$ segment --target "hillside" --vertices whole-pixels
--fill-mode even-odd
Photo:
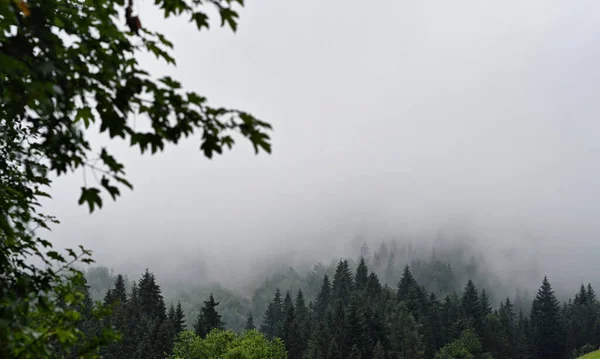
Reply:
[[[600,350],[597,351],[593,352],[592,352],[585,355],[579,358],[580,359],[600,359]]]

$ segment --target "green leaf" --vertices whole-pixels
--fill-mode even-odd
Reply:
[[[204,27],[208,29],[209,27],[208,16],[204,13],[200,12],[196,12],[192,14],[192,16],[191,21],[195,21],[198,30],[200,30]]]
[[[102,200],[100,197],[100,190],[96,188],[90,188],[82,187],[81,195],[78,203],[81,205],[87,202],[91,214],[94,211],[95,207],[102,208]]]
[[[80,122],[78,121],[83,120],[85,128],[88,128],[91,122],[93,122],[94,117],[93,116],[92,111],[90,107],[85,107],[77,109],[76,120],[75,118],[75,123]]]

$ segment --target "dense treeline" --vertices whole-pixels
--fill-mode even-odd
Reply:
[[[354,262],[342,259],[332,268],[319,265],[305,278],[291,272],[280,276],[288,281],[271,279],[255,291],[251,303],[247,302],[243,328],[234,328],[219,314],[224,308],[213,294],[196,298],[195,316],[186,315],[181,303],[173,303],[168,310],[154,275],[147,271],[127,291],[124,276],[118,275],[104,299],[104,304],[113,307],[113,316],[97,326],[87,324],[86,334],[109,323],[122,333],[122,341],[101,350],[106,358],[162,358],[173,353],[173,347],[178,348],[177,357],[185,358],[192,348],[212,347],[211,342],[226,341],[232,350],[247,350],[235,345],[252,340],[251,346],[282,353],[275,340],[281,339],[289,358],[390,358],[574,358],[597,347],[600,343],[600,304],[591,284],[583,285],[573,298],[561,304],[555,295],[549,280],[545,276],[534,298],[519,295],[498,300],[484,288],[480,288],[469,278],[458,288],[457,272],[453,266],[438,259],[414,260],[404,267],[394,280],[390,277],[399,271],[393,265],[394,253],[389,253],[386,261],[376,260],[382,249],[374,255]],[[241,334],[257,330],[265,336],[245,334],[238,338],[220,329],[233,329]],[[474,277],[482,277],[470,264]],[[263,299],[269,288],[271,293],[267,301]],[[289,285],[279,289],[277,283]]]

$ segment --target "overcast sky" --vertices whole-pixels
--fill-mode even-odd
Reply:
[[[126,193],[116,204],[108,201],[102,211],[91,215],[76,203],[82,183],[81,173],[56,180],[48,210],[62,220],[50,237],[60,246],[82,244],[94,249],[98,261],[116,268],[179,269],[183,263],[209,262],[211,276],[223,271],[231,263],[238,263],[226,277],[244,277],[248,269],[267,257],[265,250],[311,252],[327,257],[343,255],[342,245],[361,235],[373,239],[436,231],[442,226],[463,226],[478,234],[487,248],[517,248],[542,264],[542,271],[557,277],[588,281],[599,269],[594,258],[600,255],[600,98],[600,4],[596,1],[356,1],[343,0],[316,1],[249,0],[242,11],[238,34],[221,28],[199,33],[186,20],[162,20],[149,0],[138,0],[143,25],[163,31],[175,44],[176,68],[164,66],[148,56],[140,59],[157,75],[168,73],[181,80],[185,86],[207,96],[212,103],[246,110],[274,125],[272,155],[255,156],[249,144],[240,141],[234,150],[208,162],[198,149],[198,136],[151,158],[114,141],[109,146],[124,162],[136,190]],[[103,137],[93,136],[96,145],[110,144]],[[335,253],[321,249],[324,244],[339,248]]]

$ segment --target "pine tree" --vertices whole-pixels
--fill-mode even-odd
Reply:
[[[348,333],[347,335],[348,327],[347,320],[342,300],[338,300],[333,317],[333,323],[331,323],[330,328],[334,339],[337,343],[337,349],[341,356],[344,357],[348,354],[350,347],[348,347]]]
[[[361,356],[361,352],[356,344],[352,346],[350,354],[349,359],[361,359],[362,355]]]
[[[359,354],[370,350],[370,343],[368,335],[368,330],[367,323],[361,312],[361,308],[358,297],[354,296],[350,302],[347,318],[347,328],[346,339],[347,347],[357,347]]]
[[[482,289],[479,300],[480,310],[480,316],[483,317],[488,316],[486,315],[492,314],[492,309],[489,298],[485,290],[486,289]]]
[[[367,288],[368,280],[368,270],[364,257],[361,257],[360,260],[359,264],[356,270],[355,281],[355,289],[359,291],[365,290]]]
[[[373,359],[385,359],[385,352],[383,346],[381,342],[377,342],[377,343],[373,351]]]
[[[264,314],[262,322],[260,328],[261,332],[268,338],[266,339],[272,340],[277,334],[278,315],[275,303],[272,301],[268,303],[267,308]]]
[[[327,355],[327,359],[342,359],[343,357],[336,339],[332,339],[329,346]]]
[[[303,293],[300,289],[297,294],[294,306],[295,312],[298,328],[299,333],[298,339],[301,350],[303,351],[306,349],[310,335],[311,327],[310,314],[306,306]]]
[[[178,302],[178,303],[175,310],[175,314],[173,322],[173,330],[175,335],[179,334],[181,332],[186,329],[185,318],[184,313],[182,309],[181,302]]]
[[[533,335],[533,340],[536,357],[546,359],[563,358],[565,352],[563,344],[564,335],[560,315],[560,305],[554,294],[551,285],[545,276],[533,302],[531,312],[531,323]]]
[[[112,290],[112,294],[113,300],[119,303],[119,305],[126,305],[127,303],[127,293],[126,284],[124,278],[121,274],[118,274],[114,284],[114,289]]]
[[[245,325],[244,330],[249,331],[247,330],[252,330],[256,328],[255,325],[252,313],[250,310],[247,314],[246,321]]]
[[[413,291],[417,284],[408,265],[407,264],[404,268],[403,274],[398,284],[397,297],[399,301],[405,301],[409,299],[410,292]]]
[[[426,332],[425,334],[427,342],[426,351],[428,357],[432,357],[434,353],[440,349],[445,341],[443,334],[441,306],[434,293],[431,293],[429,299],[429,307],[427,319]]]
[[[480,328],[481,320],[481,309],[479,301],[479,295],[477,290],[473,282],[469,280],[464,290],[461,301],[461,310],[463,318],[466,322],[470,324],[473,328],[477,330],[478,334],[481,334]]]
[[[203,338],[214,329],[223,329],[224,324],[221,320],[221,315],[217,312],[216,308],[219,304],[219,302],[216,302],[214,298],[212,293],[211,293],[208,301],[204,301],[204,305],[201,309],[196,321],[195,328],[196,334],[202,338]]]
[[[140,306],[143,314],[150,318],[157,318],[160,320],[166,319],[166,306],[159,286],[156,282],[154,274],[149,272],[147,268],[145,272],[138,282]]]
[[[374,272],[371,272],[368,278],[367,287],[367,293],[368,297],[373,298],[378,298],[382,291],[382,287],[378,277]]]
[[[332,298],[336,301],[341,300],[345,304],[347,304],[350,298],[351,292],[353,289],[353,277],[348,264],[347,260],[340,260],[336,269],[334,276],[332,292]]]
[[[422,346],[422,340],[418,330],[418,324],[411,313],[408,310],[404,302],[399,302],[392,310],[386,319],[387,321],[390,343],[391,345],[389,354],[396,357],[417,358],[421,358],[423,353]]]
[[[302,355],[302,349],[301,344],[299,340],[299,331],[298,324],[296,320],[295,312],[293,304],[289,304],[291,305],[286,306],[286,312],[284,322],[281,331],[281,338],[284,342],[288,353],[288,359],[300,359]],[[286,294],[286,298],[288,297]]]
[[[323,281],[315,303],[315,312],[317,319],[322,319],[325,315],[329,308],[331,303],[331,285],[328,276],[324,275]]]
[[[385,271],[384,276],[384,282],[391,283],[395,282],[396,278],[396,267],[395,256],[394,252],[391,252],[388,257]]]

